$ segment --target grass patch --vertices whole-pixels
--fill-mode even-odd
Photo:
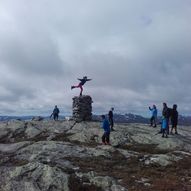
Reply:
[[[155,144],[139,144],[135,143],[135,144],[122,145],[117,148],[119,148],[132,151],[138,152],[144,154],[166,154],[170,152],[170,150],[159,149],[157,146],[159,145]]]
[[[76,176],[74,174],[70,176],[69,181],[69,185],[68,183],[70,190],[75,191],[105,191],[99,187],[95,186],[96,185],[91,185],[89,181],[86,179],[80,179]]]
[[[141,162],[139,161],[139,157],[134,157],[127,159],[117,151],[113,153],[111,158],[107,158],[103,156],[96,157],[82,158],[66,158],[70,161],[75,165],[80,167],[80,172],[86,173],[90,171],[94,171],[98,173],[98,175],[103,176],[110,176],[122,181],[119,183],[130,191],[154,191],[152,190],[161,191],[187,191],[191,190],[191,157],[186,157],[178,162],[172,164],[166,167],[162,167],[159,165],[151,164],[153,165],[146,166]],[[139,181],[143,178],[150,180],[147,182],[143,182]]]

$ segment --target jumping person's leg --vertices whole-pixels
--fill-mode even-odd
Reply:
[[[75,86],[71,86],[71,89],[78,88],[82,85],[79,83],[79,84]]]
[[[82,85],[80,83],[76,86],[71,86],[71,89],[78,88],[82,89],[81,90],[80,93],[80,97],[82,95],[83,89]]]
[[[81,97],[82,95],[83,89],[82,85],[79,85],[80,89],[81,89],[80,94]]]

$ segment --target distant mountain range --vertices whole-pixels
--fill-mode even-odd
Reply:
[[[37,116],[0,116],[0,121],[4,121],[17,120],[28,121],[34,119],[32,118]],[[42,116],[42,118],[46,120],[50,120],[50,116]],[[58,117],[61,119],[65,119],[65,117],[63,116]]]
[[[140,115],[137,115],[129,113],[127,114],[114,114],[114,121],[117,123],[140,123],[149,124],[149,118],[144,117]],[[0,121],[8,121],[16,119],[19,120],[23,120],[27,121],[28,120],[33,120],[31,119],[35,116],[0,116]],[[191,116],[185,116],[179,115],[179,125],[184,125],[188,126],[191,125]],[[93,115],[93,120],[95,121],[99,121],[101,120],[100,116],[96,115]],[[45,120],[49,120],[50,119],[49,116],[42,116]],[[158,117],[158,123],[160,123],[162,118],[160,117]],[[64,119],[65,118],[64,116],[60,116],[60,119]]]
[[[148,124],[150,123],[150,119],[142,116],[141,115],[137,115],[129,113],[127,114],[114,114],[114,121],[117,123],[141,123]],[[187,125],[185,126],[191,125],[191,116],[185,116],[179,115],[179,125]],[[100,121],[100,116],[95,115],[94,114],[93,119],[97,121],[97,120]],[[158,118],[158,123],[161,123],[162,119],[162,118],[160,115]]]

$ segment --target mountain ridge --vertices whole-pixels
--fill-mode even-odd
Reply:
[[[149,124],[150,122],[150,118],[148,117],[144,117],[140,115],[129,113],[122,114],[118,113],[114,113],[114,121],[117,123],[136,123]],[[4,116],[0,116],[0,121],[4,121],[17,120],[25,121],[32,120],[33,117],[37,117],[35,115],[23,116],[10,116],[6,115]],[[183,125],[187,126],[191,125],[191,116],[189,116],[179,115],[179,125]],[[94,114],[92,118],[94,122],[95,121],[101,121],[100,115]],[[61,120],[67,118],[71,118],[66,116],[60,115],[60,117],[59,117]],[[159,116],[157,121],[159,125],[162,120],[162,117],[160,116]],[[45,120],[49,120],[51,118],[48,116],[42,116]],[[107,115],[106,113],[105,115]]]

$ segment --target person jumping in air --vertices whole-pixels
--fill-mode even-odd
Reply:
[[[87,76],[85,76],[81,79],[77,79],[81,82],[76,86],[71,86],[71,89],[78,88],[80,88],[81,89],[80,94],[80,96],[82,96],[83,88],[83,86],[86,82],[91,80],[92,79],[88,79]]]

